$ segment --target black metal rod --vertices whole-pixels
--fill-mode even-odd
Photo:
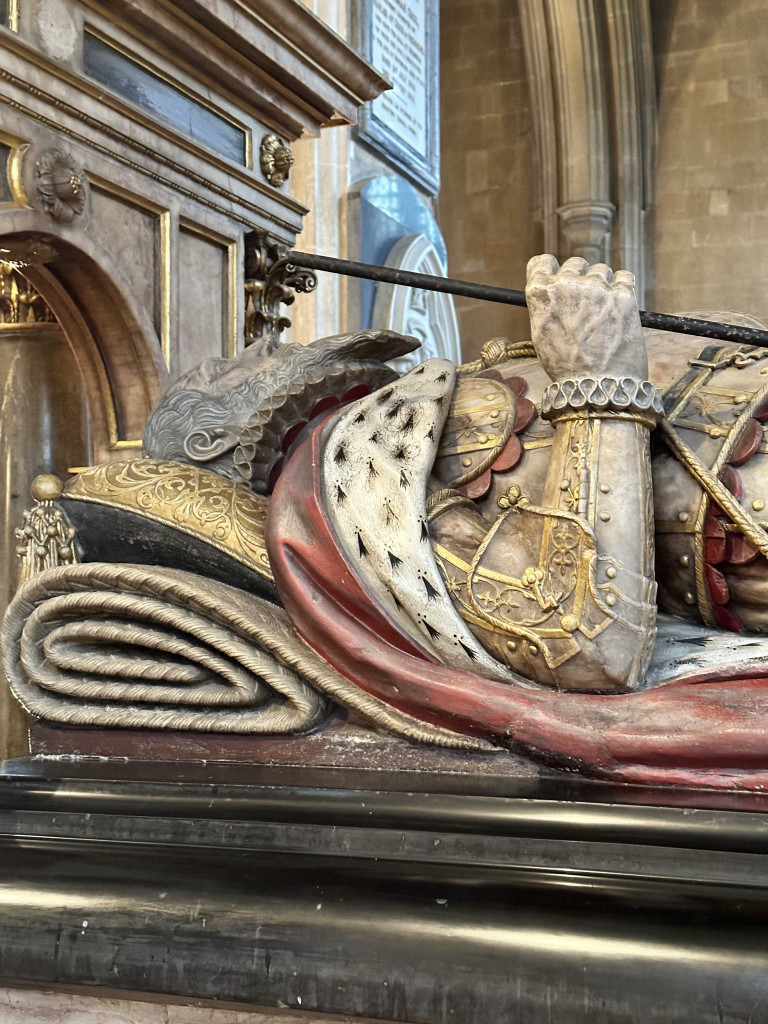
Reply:
[[[320,255],[291,251],[286,258],[296,266],[397,285],[401,285],[522,307],[527,305],[524,292],[450,278],[446,278]],[[768,331],[692,318],[641,310],[639,319],[644,327],[665,331],[733,342],[768,348]]]

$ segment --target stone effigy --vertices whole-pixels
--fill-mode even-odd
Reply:
[[[760,789],[768,783],[768,539],[760,514],[768,497],[768,467],[762,423],[768,416],[768,352],[746,346],[658,336],[641,330],[631,274],[571,258],[561,268],[550,255],[529,263],[527,295],[533,343],[489,342],[475,364],[430,360],[400,377],[383,362],[413,350],[415,341],[387,332],[368,331],[263,355],[251,348],[235,360],[208,360],[176,382],[149,417],[144,459],[91,467],[59,487],[49,480],[36,482],[37,504],[19,534],[25,576],[3,625],[4,664],[14,694],[33,716],[68,725],[272,734],[318,729],[338,705],[375,727],[421,742],[480,751],[513,749],[557,764],[626,780]]]

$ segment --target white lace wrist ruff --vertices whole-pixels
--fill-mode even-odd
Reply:
[[[593,377],[568,378],[551,384],[545,389],[542,400],[541,414],[544,419],[555,420],[570,416],[588,414],[598,416],[639,419],[652,427],[664,416],[661,396],[657,388],[649,381],[630,377],[603,376],[599,378]]]

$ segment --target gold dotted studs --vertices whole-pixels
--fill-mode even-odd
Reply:
[[[599,486],[599,490],[604,494],[608,494],[611,490],[610,486],[606,483],[601,483]]]
[[[617,571],[615,567],[609,566],[606,570],[606,575],[609,579],[613,579],[617,576]]]
[[[690,513],[686,510],[682,510],[678,512],[678,520],[683,523],[688,522],[690,518]]]
[[[577,630],[579,625],[577,617],[572,614],[566,614],[560,618],[560,626],[565,631],[571,633]]]
[[[608,594],[605,599],[606,603],[609,607],[613,607],[617,602],[616,596],[612,594]]]
[[[510,652],[515,652],[517,649],[517,643],[512,640],[508,640],[506,646]]]
[[[689,567],[690,563],[690,558],[688,554],[684,554],[679,557],[679,564],[685,568]]]
[[[689,605],[693,605],[695,602],[695,598],[693,593],[689,591],[686,591],[683,597],[684,602]]]
[[[611,516],[609,512],[604,511],[599,514],[600,521],[607,522],[611,521]]]
[[[762,511],[765,507],[765,502],[761,499],[755,499],[752,503],[753,510],[758,511]]]
[[[462,466],[466,468],[470,467],[472,464],[472,460],[469,456],[464,456],[461,461]]]

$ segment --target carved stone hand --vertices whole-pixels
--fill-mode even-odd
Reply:
[[[648,375],[648,363],[634,290],[634,274],[623,270],[613,271],[605,264],[588,265],[581,257],[571,257],[560,267],[554,256],[544,254],[533,258],[528,262],[526,295],[530,316],[533,342],[542,365],[553,381],[580,377],[629,376],[644,380]]]

